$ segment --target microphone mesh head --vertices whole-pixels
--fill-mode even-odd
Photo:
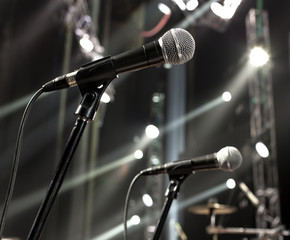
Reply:
[[[230,147],[232,146],[228,147],[225,147],[218,151],[216,155],[219,165],[222,170],[228,171],[232,171],[236,169],[241,165],[242,161],[242,157],[240,152],[234,147]]]
[[[177,29],[172,29],[166,32],[159,40],[159,44],[160,44],[165,62],[168,63],[176,65],[182,64],[188,61],[193,57],[195,49],[195,42],[191,34],[185,30],[180,28],[175,28]]]

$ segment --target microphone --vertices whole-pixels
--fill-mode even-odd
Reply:
[[[77,86],[88,86],[95,85],[99,86],[104,84],[106,80],[112,80],[117,77],[118,74],[131,71],[139,70],[148,67],[154,66],[163,63],[167,63],[175,65],[183,64],[188,61],[193,57],[195,49],[195,42],[190,33],[183,29],[179,28],[175,28],[168,31],[160,38],[156,41],[146,44],[141,47],[120,54],[112,57],[110,56],[97,60],[83,66],[78,70],[58,77],[50,81],[43,85],[43,90],[47,92]]]
[[[142,175],[149,175],[164,174],[166,173],[170,175],[178,175],[194,173],[195,171],[216,170],[232,171],[236,169],[241,165],[242,161],[242,157],[240,152],[236,148],[231,146],[228,146],[223,148],[216,153],[206,155],[188,160],[184,160],[176,161],[159,166],[149,168],[141,171]]]

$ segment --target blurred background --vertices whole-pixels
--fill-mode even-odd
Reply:
[[[126,193],[134,176],[145,168],[177,160],[187,159],[216,152],[226,146],[234,146],[240,150],[244,160],[241,167],[234,172],[214,171],[197,172],[188,176],[181,186],[178,197],[172,205],[160,239],[287,239],[290,226],[289,162],[290,104],[289,57],[290,37],[290,2],[286,0],[220,0],[49,0],[1,0],[0,5],[0,156],[0,203],[2,211],[11,171],[16,139],[22,113],[31,96],[45,83],[58,76],[75,70],[84,64],[109,55],[113,56],[158,39],[171,28],[183,28],[190,32],[195,40],[196,47],[193,59],[182,65],[163,64],[138,71],[122,74],[108,86],[93,122],[89,122],[45,226],[41,239],[75,239],[114,240],[123,239],[123,216]],[[81,99],[81,91],[77,87],[43,94],[33,107],[25,126],[20,160],[13,198],[8,212],[3,235],[8,238],[26,239],[59,161],[65,145],[76,119],[74,113]],[[128,208],[128,239],[151,239],[165,200],[165,192],[168,186],[169,175],[141,176],[132,189]],[[216,219],[214,225],[226,230],[230,228],[241,228],[253,230],[254,234],[237,233],[211,234],[207,230],[210,223],[210,203],[223,204],[215,207]],[[255,46],[262,57],[255,57],[251,51]],[[268,229],[274,229],[275,234],[264,234]],[[254,198],[248,198],[249,191],[255,194]]]

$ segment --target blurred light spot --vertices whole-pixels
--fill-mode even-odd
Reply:
[[[172,68],[172,64],[168,63],[164,63],[163,66],[165,69],[171,69]]]
[[[144,206],[151,207],[153,204],[153,200],[149,194],[144,194],[142,197],[143,203],[146,205]]]
[[[197,0],[189,0],[186,5],[186,9],[189,11],[192,11],[197,8],[199,4]]]
[[[156,103],[160,102],[160,96],[156,95],[155,94],[152,98],[152,100],[155,104]]]
[[[134,155],[136,159],[142,159],[143,157],[143,151],[141,150],[136,150],[134,154]]]
[[[224,102],[228,102],[231,101],[232,97],[231,93],[227,91],[222,94],[222,98]]]
[[[229,189],[234,189],[236,185],[236,184],[235,180],[230,178],[230,179],[227,180],[226,185],[228,188]]]
[[[90,52],[94,49],[94,45],[92,41],[89,39],[89,35],[85,34],[84,34],[82,38],[81,38],[79,42],[81,47],[88,52]]]
[[[211,5],[211,9],[213,13],[223,19],[227,20],[231,19],[234,15],[237,9],[241,2],[241,0],[225,0],[222,6],[219,2],[213,2]]]
[[[156,156],[155,155],[151,157],[151,163],[154,165],[159,165],[160,163],[160,159]]]
[[[263,49],[260,47],[256,47],[252,49],[250,53],[250,63],[255,66],[262,66],[266,64],[269,60],[269,56],[267,52]]]
[[[152,125],[148,125],[145,130],[145,132],[148,138],[153,139],[158,137],[159,135],[159,130],[156,126]]]
[[[186,10],[186,6],[184,2],[182,1],[184,0],[171,0],[176,3],[176,4],[182,11]]]
[[[101,96],[101,101],[104,103],[109,103],[111,99],[109,95],[107,93],[103,93],[102,98]]]
[[[262,158],[266,158],[269,157],[269,151],[265,144],[261,142],[257,142],[259,143],[256,143],[255,147],[257,152]]]
[[[158,6],[159,10],[164,14],[167,15],[171,14],[171,10],[170,9],[167,5],[163,3],[159,3]]]
[[[136,215],[132,216],[132,218],[130,220],[130,222],[132,225],[136,225],[140,224],[140,220],[141,221],[139,216],[137,215]]]

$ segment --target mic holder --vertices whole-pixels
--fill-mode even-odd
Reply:
[[[48,190],[45,197],[42,202],[28,236],[27,240],[36,240],[40,239],[42,233],[45,226],[45,224],[55,200],[61,187],[66,173],[71,162],[73,156],[78,145],[82,135],[88,122],[94,120],[95,114],[99,105],[102,94],[113,79],[109,77],[104,80],[98,85],[85,85],[79,86],[82,95],[82,99],[78,107],[75,112],[75,114],[77,117],[75,124],[68,139],[61,159],[58,165],[54,176],[51,182]]]
[[[182,174],[178,175],[169,175],[169,184],[167,189],[165,193],[166,200],[165,201],[160,218],[157,224],[156,231],[155,229],[154,235],[152,240],[158,240],[160,236],[169,211],[172,204],[173,200],[177,198],[180,188],[180,187],[182,183],[186,178],[189,174]]]

